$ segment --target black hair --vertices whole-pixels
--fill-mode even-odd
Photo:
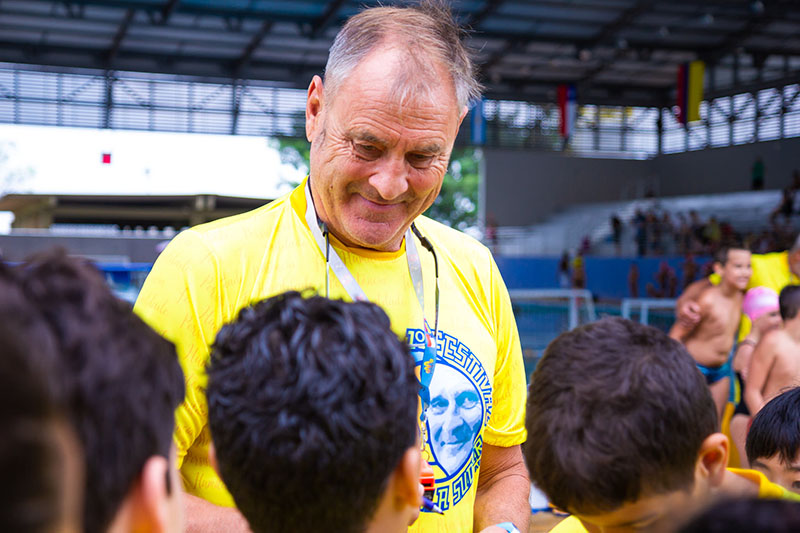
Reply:
[[[389,478],[408,448],[415,445],[417,432],[417,392],[419,386],[407,346],[391,331],[389,319],[379,307],[370,303],[348,303],[317,297],[304,298],[300,293],[290,291],[241,310],[236,320],[221,329],[213,346],[208,372],[207,395],[210,427],[222,479],[255,533],[290,531],[362,532],[375,510]]]
[[[694,361],[682,345],[657,329],[619,318],[607,318],[560,335],[547,348],[530,381],[526,420],[528,439],[523,450],[532,481],[547,494],[553,504],[565,510],[592,514],[616,509],[624,503],[635,501],[645,493],[663,493],[691,487],[694,480],[694,468],[703,441],[717,429],[716,411],[708,388]]]
[[[725,266],[729,258],[729,252],[733,250],[737,250],[750,251],[739,239],[731,238],[721,244],[714,254],[714,262],[718,263]]]
[[[55,339],[40,314],[26,300],[11,269],[0,262],[0,424],[2,431],[0,442],[0,474],[4,481],[0,486],[0,530],[22,533],[42,533],[52,531],[65,519],[59,514],[63,510],[62,501],[67,493],[81,488],[64,485],[64,470],[65,454],[69,452],[57,436],[67,426],[58,407],[59,393],[55,363]]]
[[[161,337],[134,314],[129,304],[115,297],[99,272],[86,261],[68,257],[63,250],[54,250],[34,257],[19,267],[26,295],[37,307],[55,333],[68,413],[86,454],[84,529],[87,533],[100,533],[107,529],[147,460],[155,454],[169,458],[174,426],[174,411],[184,398],[183,376],[173,344]]]
[[[786,285],[781,291],[779,297],[779,303],[780,313],[783,320],[789,320],[794,318],[797,314],[800,307],[800,285]]]
[[[706,510],[681,529],[678,533],[794,533],[800,530],[800,502],[783,500],[759,499],[727,499],[717,503]]]
[[[782,462],[789,463],[794,462],[800,452],[800,386],[784,392],[770,400],[754,417],[746,440],[746,452],[748,460],[751,464],[759,458],[769,459],[777,454]]]

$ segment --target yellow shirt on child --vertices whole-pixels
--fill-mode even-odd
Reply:
[[[787,490],[781,486],[771,482],[761,473],[755,470],[739,469],[730,468],[728,471],[745,478],[759,486],[758,499],[780,499],[800,501],[800,495]],[[552,533],[588,533],[588,531],[577,517],[570,516],[558,524],[549,531]]]

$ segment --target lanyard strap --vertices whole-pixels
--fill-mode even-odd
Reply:
[[[305,215],[306,221],[317,244],[326,261],[326,272],[329,267],[337,277],[347,293],[353,301],[369,301],[363,290],[342,261],[335,249],[329,249],[325,236],[323,236],[311,195],[310,188],[310,178],[305,188],[306,200],[307,207]]]
[[[420,371],[420,395],[422,402],[421,420],[425,420],[427,409],[430,404],[430,395],[429,388],[435,367],[435,358],[438,347],[436,336],[439,331],[432,331],[425,317],[424,296],[424,289],[420,256],[410,227],[405,233],[406,255],[409,272],[418,302],[422,313],[425,344]],[[365,293],[344,263],[334,248],[330,247],[326,237],[322,233],[311,193],[309,177],[305,186],[306,206],[305,218],[308,226],[321,253],[326,260],[326,279],[328,267],[339,280],[348,295],[353,301],[369,301]],[[438,316],[436,321],[438,326]]]

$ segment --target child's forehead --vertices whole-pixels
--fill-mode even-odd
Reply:
[[[644,495],[632,502],[627,502],[612,511],[591,514],[585,513],[574,513],[580,520],[589,525],[604,529],[613,529],[621,533],[628,531],[634,532],[643,530],[660,531],[657,525],[666,521],[673,524],[689,515],[693,507],[691,503],[693,496],[691,491],[676,489],[677,490],[661,493]]]
[[[792,460],[785,460],[781,453],[777,451],[772,457],[759,457],[753,460],[754,466],[767,470],[775,471],[786,470],[800,473],[800,447]]]

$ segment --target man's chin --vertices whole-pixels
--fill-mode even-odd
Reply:
[[[401,246],[405,230],[400,224],[374,223],[362,221],[353,227],[344,237],[334,233],[344,244],[353,247],[371,249],[379,251],[397,251]]]

